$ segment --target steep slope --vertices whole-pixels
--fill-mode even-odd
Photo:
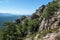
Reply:
[[[35,37],[33,38],[33,40],[60,40],[59,38],[60,38],[60,36],[58,36],[60,31],[58,29],[60,29],[60,9],[59,9],[55,11],[55,8],[53,7],[52,6],[55,5],[56,8],[57,5],[53,3],[53,5],[52,5],[52,3],[49,3],[47,7],[45,7],[44,12],[42,14],[40,12],[41,16],[39,17],[39,30],[38,30],[38,33],[35,35]],[[28,38],[29,40],[32,40],[32,38]],[[60,6],[60,3],[58,2]],[[46,9],[47,9],[47,12],[46,12]],[[53,9],[51,10],[51,8]],[[50,9],[49,9],[50,6]],[[52,12],[54,12],[52,13]],[[51,5],[52,5],[52,6]],[[57,8],[58,8],[58,7]],[[45,14],[46,13],[46,14]],[[57,32],[57,33],[56,32]],[[50,35],[50,36],[49,36]],[[45,37],[44,37],[45,36]],[[26,40],[27,40],[27,39]]]
[[[59,7],[60,4],[58,4],[59,2],[60,1],[56,1],[54,0],[53,2],[49,2],[47,5],[43,5],[38,9],[37,9],[35,13],[31,14],[33,15],[28,17],[24,16],[19,19],[18,19],[13,23],[14,22],[10,23],[5,23],[6,28],[7,27],[3,35],[3,40],[50,40],[48,39],[53,40],[55,40],[55,36],[56,38],[57,36],[56,40],[57,39],[59,38],[57,37],[58,35],[56,34],[59,34],[60,30],[60,5]],[[52,37],[53,35],[53,39]],[[48,35],[50,36],[47,36]]]

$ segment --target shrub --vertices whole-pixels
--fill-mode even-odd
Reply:
[[[44,17],[48,19],[48,18],[54,14],[59,8],[58,2],[54,1],[50,3],[49,3],[45,9],[44,10],[42,15],[41,16],[43,19]]]

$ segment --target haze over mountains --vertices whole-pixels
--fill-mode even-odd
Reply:
[[[22,15],[17,15],[9,13],[0,13],[0,28],[4,23],[5,22],[11,22],[15,20],[21,16]]]
[[[12,16],[16,14],[6,13],[0,13],[0,17],[7,16]]]
[[[23,15],[18,15],[10,13],[0,13],[0,27],[3,26],[4,23],[6,22],[10,22],[14,21],[22,16],[25,16]],[[31,16],[29,15],[24,15],[27,16]]]

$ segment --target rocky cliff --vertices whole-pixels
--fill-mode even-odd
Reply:
[[[37,10],[35,15],[38,15],[39,17],[38,16],[39,20],[39,27],[38,32],[33,39],[34,40],[60,40],[60,33],[59,35],[60,31],[60,9],[58,9],[58,10],[54,12],[54,14],[48,16],[48,18],[43,17],[45,18],[41,18],[41,14],[42,15],[44,11],[47,7],[43,5],[44,6],[39,7],[41,8]],[[32,40],[32,38],[26,38],[26,40]],[[58,2],[59,4],[60,6],[60,2]],[[54,7],[53,11],[55,9]],[[34,15],[33,17],[35,17]],[[56,5],[56,4],[55,3],[55,5]],[[49,13],[48,12],[48,14],[49,14]],[[45,15],[45,14],[44,13],[44,15]]]
[[[19,19],[16,20],[15,23],[7,23],[7,27],[8,26],[5,33],[8,33],[5,35],[4,33],[4,37],[5,36],[8,38],[2,37],[5,38],[7,40],[9,39],[14,40],[60,40],[60,33],[59,35],[60,31],[60,8],[59,4],[60,6],[60,1],[54,0],[53,2],[49,2],[47,5],[43,5],[37,9],[35,13],[34,13],[30,16],[29,17],[23,16]],[[8,30],[8,28],[9,28],[9,29]]]

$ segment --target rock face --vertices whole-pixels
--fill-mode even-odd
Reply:
[[[39,29],[39,31],[42,31],[45,25],[45,18],[44,18],[41,23]]]
[[[48,30],[56,28],[59,28],[60,26],[60,9],[58,9],[58,10],[53,16],[52,15],[50,19],[42,18],[44,19],[40,18],[39,19],[40,23],[39,21],[39,27],[38,32],[42,32],[44,30]],[[40,38],[37,37],[41,34],[37,33],[39,34],[35,34],[37,35],[32,39],[35,40],[60,40],[60,30],[57,31],[59,32],[54,31],[56,32],[46,34],[44,37]],[[33,17],[38,18],[40,16],[43,11],[45,7],[44,5],[38,10],[36,10],[36,13],[30,17],[35,18]],[[25,39],[32,40],[31,38],[27,38]]]
[[[45,5],[42,5],[40,8],[36,10],[36,12],[32,14],[33,15],[27,18],[26,18],[26,16],[24,16],[19,19],[16,20],[17,23],[20,23],[22,21],[22,23],[24,23],[24,21],[23,21],[24,19],[33,20],[33,19],[37,19],[38,18],[38,25],[40,25],[38,26],[38,31],[37,34],[34,37],[31,37],[31,38],[30,37],[28,38],[27,36],[25,39],[22,40],[60,40],[60,30],[58,30],[58,32],[56,31],[53,32],[53,33],[47,33],[47,34],[45,33],[46,30],[49,30],[47,32],[51,32],[51,30],[53,30],[53,29],[56,30],[57,28],[60,28],[60,9],[57,10],[57,12],[54,11],[54,13],[52,17],[50,14],[48,14],[49,18],[48,19],[44,17],[44,18],[41,18],[41,15],[43,14],[45,8],[47,8]],[[41,32],[42,34],[46,34],[46,35],[44,35],[44,37],[41,38],[38,38],[39,37],[39,35],[41,35]],[[27,35],[30,35],[29,32],[27,32]],[[27,26],[29,25],[27,24]],[[36,25],[34,26],[35,27]],[[46,15],[44,14],[46,16]],[[49,8],[49,7],[48,7]],[[50,12],[50,11],[49,11]],[[32,23],[31,23],[32,24]],[[36,23],[35,23],[36,24]],[[33,29],[33,28],[32,28]],[[35,29],[34,29],[35,30]],[[44,32],[43,31],[44,31]],[[42,32],[43,32],[43,33]],[[33,34],[33,33],[32,34]],[[40,33],[40,34],[39,33]]]
[[[56,14],[52,15],[54,16],[50,18],[52,19],[46,20],[45,18],[43,19],[42,20],[40,24],[38,25],[40,25],[39,30],[40,31],[44,30],[45,29],[49,29],[47,30],[55,28],[59,26],[60,26],[60,9]]]
[[[45,7],[45,5],[41,5],[43,6],[39,7],[39,9],[37,9],[35,13],[36,13],[36,15],[40,16],[41,14],[41,12],[42,14]]]
[[[60,29],[59,32],[56,33],[56,32],[48,34],[40,40],[60,40]]]
[[[37,9],[35,13],[32,14],[31,19],[39,18],[41,14],[42,14],[45,7],[45,5],[43,5],[38,9]]]
[[[58,29],[58,33],[56,30],[55,32],[46,34],[47,35],[41,38],[39,38],[37,37],[41,34],[37,34],[33,39],[31,38],[27,38],[24,40],[60,40],[60,29]]]
[[[45,19],[45,18],[41,19],[39,18],[40,23],[39,23],[39,29],[38,29],[38,32],[44,31],[43,30],[50,30],[50,29],[58,28],[60,26],[60,10],[59,9],[57,13],[54,14],[49,20]],[[30,38],[27,38],[25,40],[60,40],[60,29],[59,32],[56,33],[56,32],[53,32],[53,33],[48,33],[46,36],[42,37],[42,39],[41,38],[38,38],[39,34],[36,34],[36,36],[33,39]],[[38,18],[41,13],[39,14],[39,12],[37,12],[37,14],[31,16],[33,20],[33,18]],[[38,10],[37,10],[38,11]]]

